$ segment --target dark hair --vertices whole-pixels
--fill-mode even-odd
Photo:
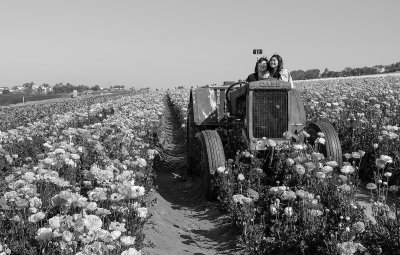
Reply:
[[[261,61],[266,61],[267,63],[267,70],[271,69],[269,67],[269,61],[267,57],[265,56],[266,57],[261,57],[261,58],[257,60],[255,67],[255,71],[254,71],[257,75],[258,73],[258,67],[259,63],[263,62]]]
[[[280,72],[283,68],[283,61],[281,57],[277,54],[273,55],[270,59],[270,60],[275,57],[277,59],[278,63],[277,69],[275,73],[271,73],[273,72],[273,69],[269,66],[271,65],[268,65],[269,69],[269,71],[272,77],[279,79],[281,78]]]

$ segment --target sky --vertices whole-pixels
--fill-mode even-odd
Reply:
[[[251,0],[58,0],[0,0],[0,86],[19,86],[26,82],[55,84],[61,82],[75,85],[102,86],[124,85],[130,87],[172,88],[176,86],[195,86],[209,84],[221,84],[225,81],[244,79],[253,72],[257,56],[252,54],[253,49],[262,49],[267,58],[276,53],[282,56],[285,68],[289,70],[327,69],[337,71],[350,67],[358,67],[393,64],[400,61],[400,0],[287,0],[283,1]]]

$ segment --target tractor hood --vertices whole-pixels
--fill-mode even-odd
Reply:
[[[265,79],[267,80],[262,80],[258,81],[250,82],[248,86],[250,87],[247,87],[251,90],[256,89],[272,89],[287,90],[291,90],[292,88],[290,83],[279,80],[273,79]]]

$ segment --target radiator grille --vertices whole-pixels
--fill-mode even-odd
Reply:
[[[253,137],[258,138],[266,137],[269,138],[281,138],[283,134],[288,128],[288,92],[280,90],[254,90],[253,95]]]

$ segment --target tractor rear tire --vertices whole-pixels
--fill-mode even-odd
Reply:
[[[215,200],[217,197],[217,186],[216,181],[214,175],[218,167],[225,166],[226,161],[225,156],[223,145],[219,135],[217,131],[213,130],[205,130],[200,132],[195,135],[199,139],[200,149],[199,153],[201,158],[199,169],[202,187],[203,192],[206,199],[211,200]]]
[[[307,139],[312,145],[318,137],[317,133],[320,132],[324,134],[325,144],[319,144],[319,152],[323,154],[328,160],[332,160],[336,161],[341,168],[343,160],[341,145],[338,134],[334,128],[330,123],[324,122],[316,122],[311,124],[310,122],[306,130],[311,136]]]

